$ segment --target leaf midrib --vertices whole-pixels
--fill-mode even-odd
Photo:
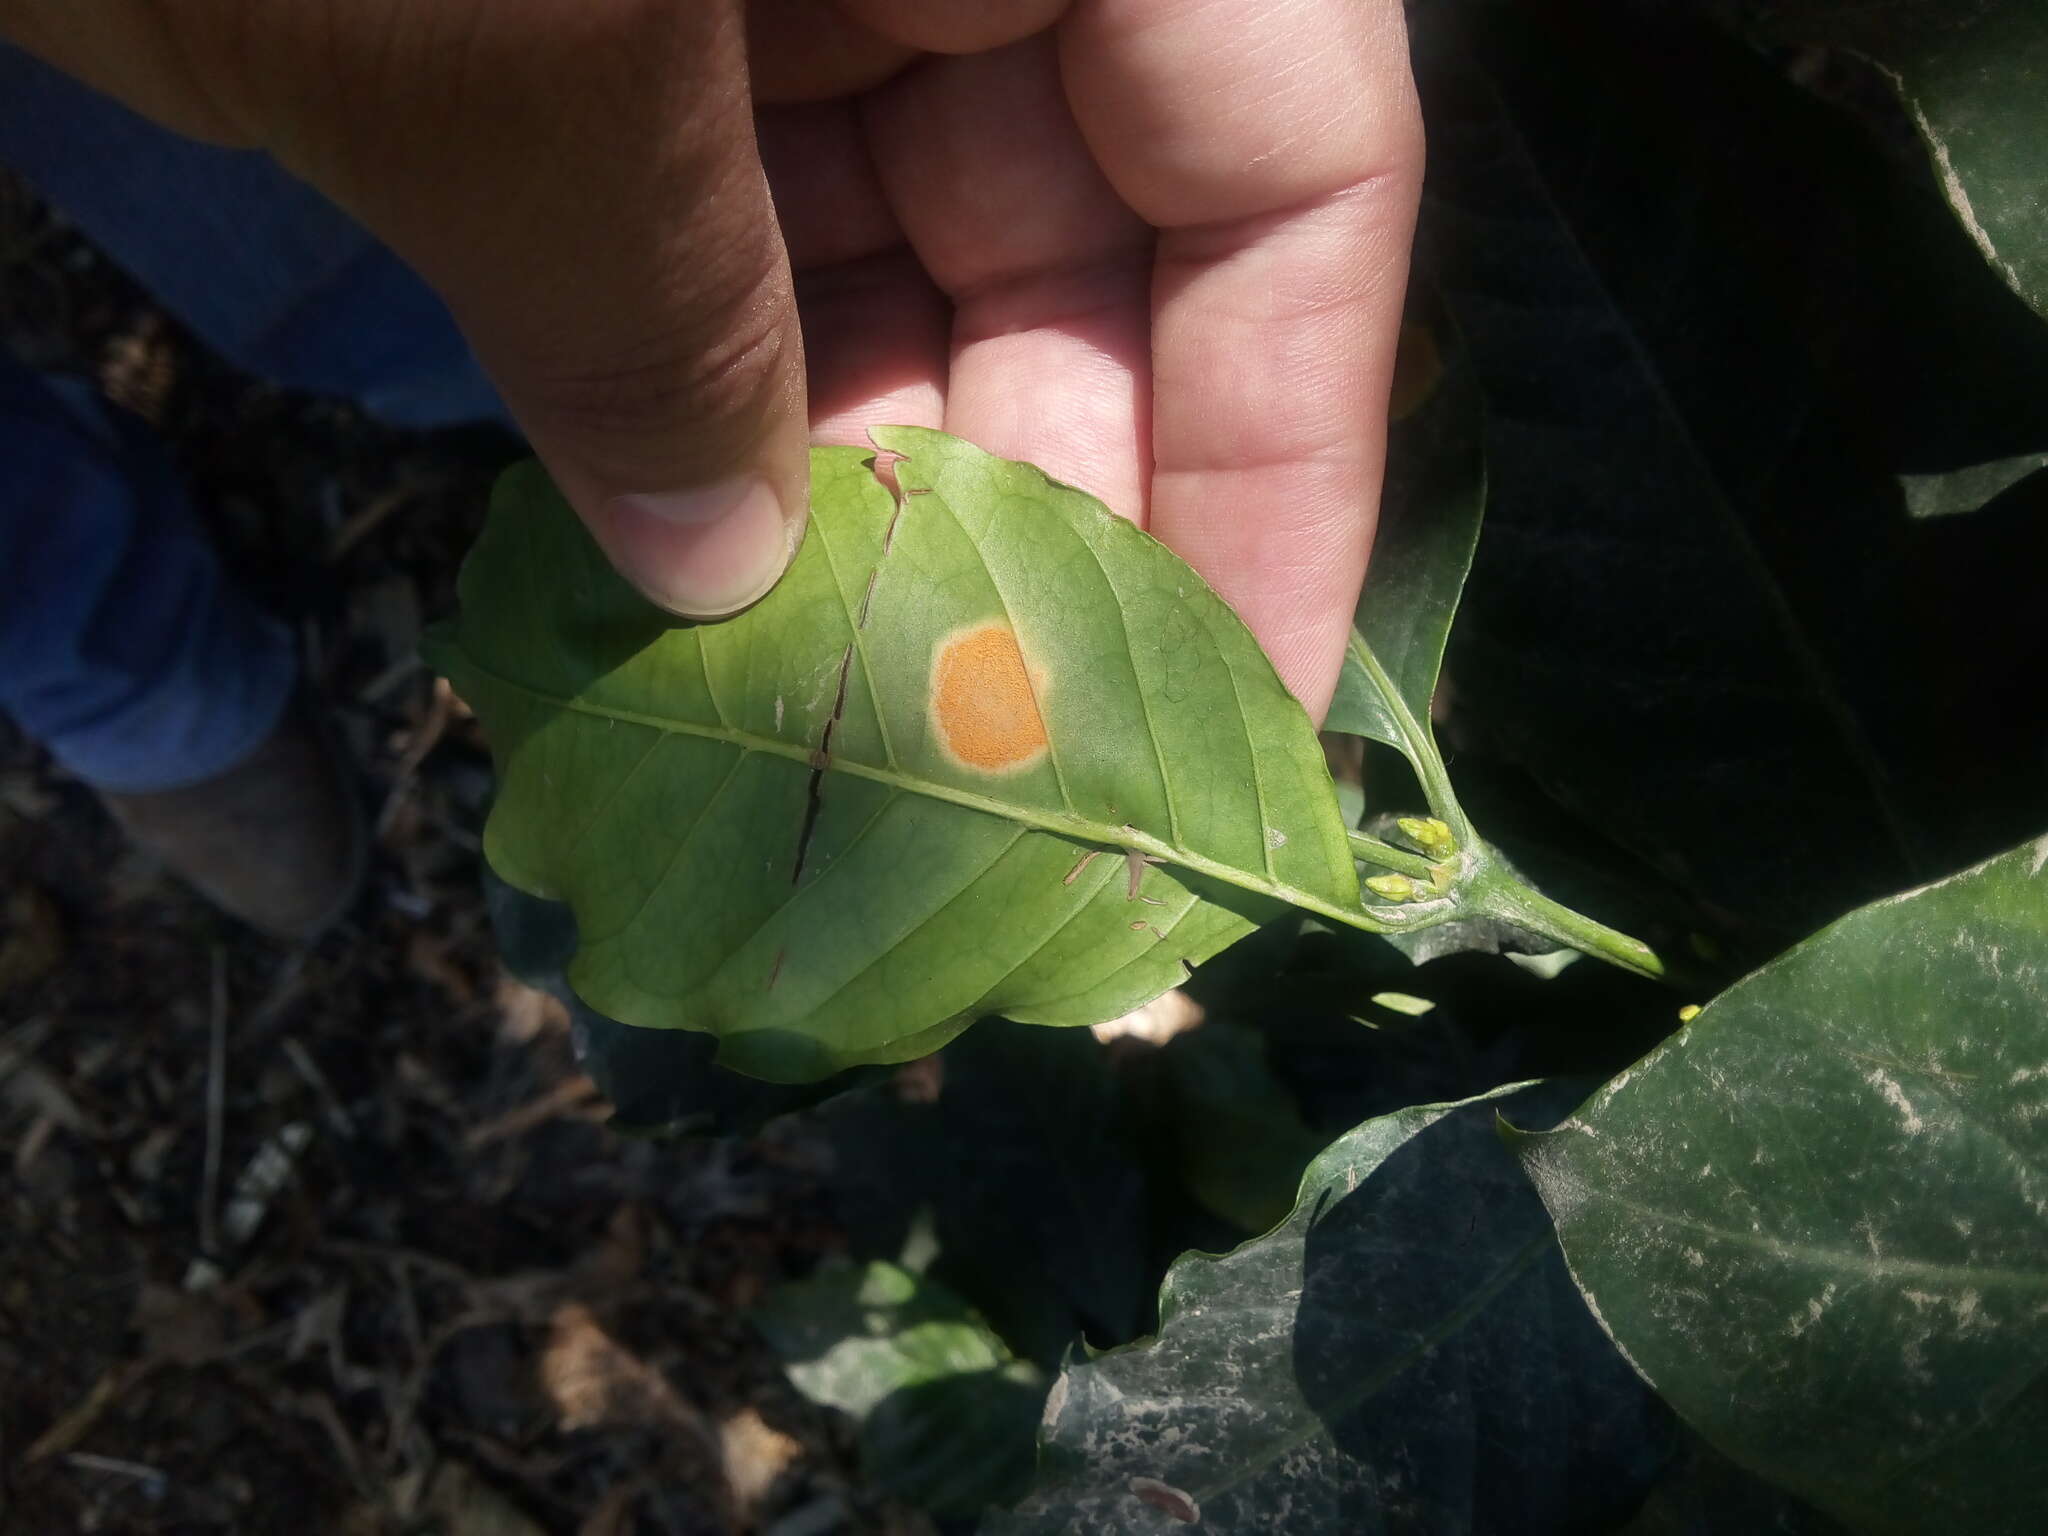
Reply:
[[[1580,1210],[1590,1204],[1605,1205],[1619,1212],[1799,1266],[1879,1281],[1923,1281],[1936,1286],[2048,1292],[2048,1271],[2020,1270],[2001,1265],[1968,1265],[1866,1254],[1849,1247],[1784,1238],[1771,1233],[1743,1232],[1612,1192],[1552,1163],[1543,1166],[1538,1185],[1547,1180],[1568,1188],[1571,1194],[1580,1198]],[[1545,1189],[1546,1205],[1553,1205]]]
[[[841,756],[830,756],[823,766],[825,772],[846,774],[1068,838],[1147,854],[1231,885],[1265,895],[1353,927],[1379,931],[1364,910],[1346,908],[1314,892],[1228,864],[1127,825],[1112,825],[1074,814],[1047,811],[925,779],[896,768],[880,767]],[[562,696],[506,675],[485,664],[457,640],[456,648],[466,666],[495,686],[509,688],[550,706],[591,717],[719,742],[812,766],[817,754],[805,745],[725,726],[662,717]]]

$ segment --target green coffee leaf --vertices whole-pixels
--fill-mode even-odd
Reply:
[[[628,1023],[714,1033],[723,1065],[782,1082],[928,1053],[984,1012],[1041,1024],[1090,1025],[1149,1001],[1283,902],[1368,928],[1346,833],[1313,729],[1242,622],[1181,560],[1085,494],[930,430],[877,429],[902,496],[893,495],[864,449],[816,450],[812,528],[789,573],[769,597],[733,620],[693,626],[655,609],[618,577],[536,466],[511,471],[461,578],[462,614],[431,649],[490,733],[502,787],[484,839],[491,864],[516,887],[570,904],[581,940],[568,980],[598,1011]]]
[[[1304,1168],[1329,1140],[1304,1124],[1300,1106],[1269,1064],[1267,1044],[1259,1030],[1244,1022],[1212,1015],[1124,1070],[1127,1079],[1137,1086],[1181,1183],[1200,1205],[1244,1233],[1266,1231],[1290,1213]]]
[[[1088,1032],[1034,1028],[993,1017],[947,1046],[924,1080],[936,1089],[909,1095],[885,1088],[840,1096],[809,1114],[809,1133],[830,1152],[831,1219],[862,1257],[899,1257],[919,1232],[938,1244],[927,1273],[967,1298],[1019,1356],[1053,1367],[1078,1336],[1108,1343],[1132,1337],[1147,1321],[1158,1274],[1180,1244],[1168,1236],[1179,1224],[1161,1218],[1168,1171],[1149,1158],[1120,1074]]]
[[[2033,1532],[2048,1522],[2041,1468],[2048,1460],[2048,839],[1938,883],[1858,910],[1724,993],[1673,1039],[1610,1083],[1555,1133],[1512,1138],[1556,1221],[1574,1276],[1617,1343],[1661,1394],[1729,1457],[1867,1532]]]
[[[715,1064],[716,1037],[691,1031],[638,1029],[604,1016],[585,1003],[567,983],[565,969],[577,949],[574,919],[566,906],[518,891],[486,869],[484,876],[485,903],[505,968],[521,981],[555,997],[567,1009],[576,1057],[613,1109],[612,1128],[623,1133],[668,1136],[748,1136],[776,1118],[858,1088],[889,1070],[881,1067],[864,1068],[806,1083],[770,1083],[728,1071]]]
[[[1712,159],[1728,152],[1701,102],[1777,98],[1749,79],[1756,61],[1711,34],[1637,41],[1639,16],[1472,6],[1418,13],[1418,74],[1437,157],[1427,220],[1436,276],[1460,318],[1487,407],[1488,516],[1452,652],[1464,746],[1514,763],[1585,825],[1701,898],[1760,927],[1804,932],[1873,894],[1911,881],[1915,848],[1864,706],[1874,692],[1888,732],[1910,689],[1878,690],[1901,646],[1884,526],[1900,524],[1892,485],[1844,458],[1830,403],[1789,329],[1752,323],[1764,295],[1750,265],[1715,258],[1751,221]],[[1654,76],[1620,67],[1614,56],[1670,58]]]
[[[1867,56],[1893,79],[1926,144],[1934,172],[1956,216],[2000,276],[2039,313],[2048,317],[2048,202],[2041,191],[2048,178],[2048,28],[2033,0],[1765,0],[1747,11],[1749,23],[1775,40],[1841,46]]]
[[[1016,1360],[1000,1338],[946,1287],[890,1264],[873,1261],[865,1266],[836,1265],[772,1291],[750,1316],[785,1362],[794,1384],[812,1400],[843,1411],[860,1423],[862,1471],[878,1488],[940,1514],[973,1514],[993,1502],[1016,1497],[1030,1481],[1033,1440],[1048,1383],[1036,1366]]]
[[[1367,586],[1361,598],[1352,643],[1326,723],[1326,729],[1369,737],[1405,753],[1422,773],[1436,752],[1428,737],[1431,707],[1446,644],[1476,544],[1485,507],[1483,408],[1475,377],[1453,320],[1432,294],[1417,300],[1403,334],[1403,364],[1409,371],[1426,370],[1427,388],[1390,427],[1387,475]]]
[[[1846,1528],[1802,1501],[1733,1464],[1696,1435],[1686,1431],[1672,1466],[1660,1479],[1638,1513],[1617,1536],[1719,1536],[1738,1531],[1747,1536],[1849,1536]]]
[[[1492,1129],[1503,1089],[1460,1104],[1421,1105],[1364,1122],[1310,1164],[1291,1215],[1270,1233],[1225,1255],[1186,1254],[1170,1269],[1161,1292],[1159,1336],[1068,1364],[1048,1398],[1037,1490],[1014,1512],[983,1524],[999,1536],[1153,1536],[1189,1527],[1244,1536],[1367,1536],[1380,1532],[1517,1532],[1609,1529],[1640,1497],[1668,1448],[1667,1419],[1572,1294],[1546,1215]]]
[[[1900,488],[1908,514],[1915,518],[1933,518],[1977,511],[2048,465],[2048,454],[2031,453],[1941,473],[1899,475]]]

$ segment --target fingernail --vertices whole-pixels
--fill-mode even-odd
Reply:
[[[624,574],[658,603],[690,618],[716,618],[735,612],[762,597],[781,576],[791,556],[791,530],[772,488],[762,478],[748,475],[683,493],[619,495],[606,505],[614,552]]]

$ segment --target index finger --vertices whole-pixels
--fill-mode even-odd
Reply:
[[[1184,556],[1244,617],[1295,694],[1319,721],[1333,690],[1372,538],[1383,466],[1387,401],[1422,167],[1422,145],[1400,0],[1078,0],[1060,27],[1062,68],[1074,114],[1100,165],[1123,200],[1160,231],[1152,292],[1153,442],[1151,530]]]

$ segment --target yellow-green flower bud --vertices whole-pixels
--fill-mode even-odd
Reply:
[[[1396,820],[1398,829],[1426,853],[1434,857],[1442,857],[1456,850],[1455,838],[1449,825],[1438,818],[1401,817]]]

